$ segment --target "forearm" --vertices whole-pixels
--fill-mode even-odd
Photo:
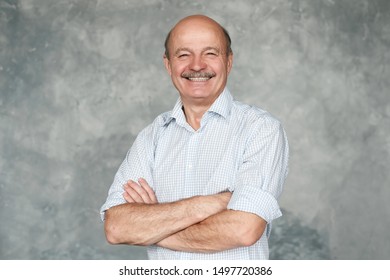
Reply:
[[[180,251],[204,253],[211,253],[240,247],[253,245],[262,235],[266,226],[266,222],[255,214],[245,212],[230,210],[225,210],[210,217],[199,223],[195,224],[160,241],[157,245],[173,250]]]
[[[154,204],[127,203],[113,207],[106,211],[105,228],[107,240],[113,244],[146,245],[153,244],[167,237],[192,225],[200,222],[210,216],[223,210],[226,203],[221,201],[220,197],[216,196],[206,196],[202,197],[198,196],[171,203]]]

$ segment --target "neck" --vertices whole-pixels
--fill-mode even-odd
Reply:
[[[181,95],[181,99],[183,106],[183,108],[187,123],[195,130],[198,130],[200,127],[200,123],[202,118],[204,114],[212,105],[218,97],[219,95],[210,99],[206,100],[201,98],[197,99],[191,98],[186,98],[182,96]]]
[[[208,109],[211,106],[203,106],[205,107],[199,106],[186,106],[183,102],[183,109],[186,119],[187,122],[194,130],[198,130],[200,127],[201,120],[204,114]]]

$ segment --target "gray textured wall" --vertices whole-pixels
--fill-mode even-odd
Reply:
[[[291,148],[290,173],[280,202],[285,215],[276,221],[271,239],[271,257],[275,259],[381,259],[390,258],[390,73],[390,0],[346,0],[176,1],[150,0],[146,1],[50,0],[0,0],[0,259],[134,259],[147,257],[143,248],[107,245],[98,213],[115,172],[138,132],[160,113],[171,109],[177,97],[162,64],[163,42],[166,33],[178,19],[190,14],[201,13],[212,16],[231,32],[235,60],[229,83],[230,89],[238,100],[260,106],[282,119],[289,137]]]

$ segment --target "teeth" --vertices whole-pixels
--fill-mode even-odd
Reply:
[[[207,77],[200,77],[198,78],[189,78],[191,81],[200,82],[206,81],[210,79]]]

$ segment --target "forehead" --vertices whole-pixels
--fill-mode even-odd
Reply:
[[[225,39],[222,28],[218,24],[214,22],[202,20],[190,20],[183,22],[179,23],[172,31],[171,35],[171,39],[170,46],[174,49],[185,47],[189,48],[198,46],[203,48],[206,47],[215,47],[220,48],[226,44]]]

